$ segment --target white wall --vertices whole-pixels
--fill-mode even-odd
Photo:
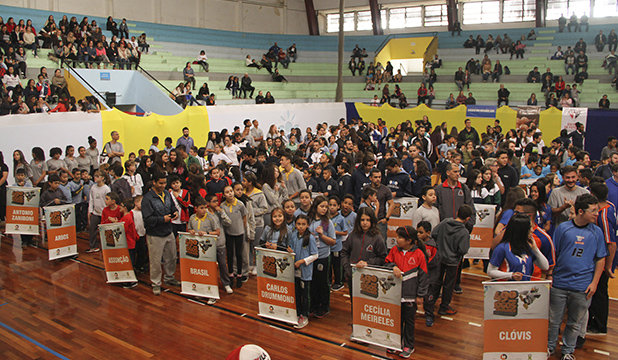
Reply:
[[[182,0],[178,1],[160,0],[2,0],[3,5],[62,12],[81,14],[106,18],[111,15],[116,19],[125,17],[130,20],[165,24],[198,27],[234,31],[263,33],[308,35],[308,29],[303,0]]]

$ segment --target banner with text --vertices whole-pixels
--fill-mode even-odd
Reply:
[[[466,105],[466,117],[481,118],[489,118],[496,119],[496,114],[497,106],[493,105]]]
[[[102,248],[102,253],[104,261],[107,280],[108,283],[127,282],[136,282],[137,280],[130,258],[127,246],[126,236],[124,226],[124,222],[116,222],[118,223],[103,224],[99,225],[99,230]]]
[[[259,309],[258,315],[296,325],[298,322],[297,318],[295,292],[295,269],[294,265],[295,255],[290,253],[262,248],[256,248],[257,268],[257,272],[258,276],[257,281]]]
[[[501,359],[518,360],[545,360],[547,356],[547,339],[548,333],[549,299],[551,281],[524,281],[492,282],[483,282],[484,290],[484,360],[497,360]]]
[[[402,282],[401,278],[396,278],[391,270],[379,269],[370,267],[360,268],[352,267],[353,327],[352,339],[367,343],[384,347],[395,350],[401,350],[401,308]]]
[[[39,231],[39,210],[40,188],[28,188],[13,186],[8,186],[6,194],[6,219],[5,234],[14,234],[37,235]]]
[[[71,205],[52,206],[44,208],[46,231],[47,235],[49,260],[52,260],[69,256],[77,255],[77,242],[75,220],[76,220],[75,211],[75,207],[72,203]]]
[[[396,242],[396,231],[398,227],[412,225],[412,217],[418,206],[418,198],[414,197],[402,197],[400,198],[394,198],[394,209],[390,218],[387,224],[387,237],[386,242],[388,249],[392,248]],[[388,210],[388,203],[387,205],[387,212]]]
[[[211,235],[200,236],[181,232],[179,234],[180,265],[181,271],[181,293],[189,295],[219,299],[220,297],[219,293],[218,280],[217,250],[216,246],[217,240],[217,236]]]
[[[561,128],[566,130],[570,133],[576,130],[576,123],[580,123],[584,125],[584,130],[587,124],[588,108],[564,107],[562,110],[562,117]]]
[[[470,247],[468,252],[465,256],[465,258],[478,259],[489,259],[489,254],[493,237],[493,230],[495,222],[495,215],[496,205],[474,204],[476,211],[476,222],[470,237]]]

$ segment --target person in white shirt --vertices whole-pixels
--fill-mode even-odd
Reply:
[[[241,149],[237,146],[233,144],[232,143],[230,135],[226,136],[224,141],[225,145],[223,149],[224,154],[230,159],[230,164],[233,166],[238,166],[239,164],[238,157],[241,153]]]
[[[253,137],[255,142],[258,143],[264,140],[264,135],[262,130],[258,128],[259,124],[259,122],[258,121],[254,119],[252,123],[253,127],[250,131],[250,135]]]
[[[211,159],[211,168],[216,166],[221,162],[219,161],[223,161],[229,164],[231,163],[231,161],[229,157],[223,153],[222,152],[222,148],[221,144],[215,144],[214,147],[214,151],[213,155]]]
[[[201,65],[205,72],[209,72],[209,65],[207,61],[208,60],[204,50],[201,50],[200,53],[197,58],[197,62],[200,66]]]

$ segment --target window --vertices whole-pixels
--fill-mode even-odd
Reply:
[[[589,16],[590,16],[591,12],[591,1],[589,0],[569,0],[569,9],[568,13],[570,14],[574,13],[579,17],[577,18],[581,18],[581,16],[585,14]]]
[[[422,25],[422,8],[420,7],[410,7],[406,8],[406,21],[405,25],[407,28],[414,27],[421,27]]]
[[[389,28],[391,29],[395,29],[404,28],[405,26],[405,8],[398,8],[396,9],[390,9],[389,12]]]
[[[444,26],[448,25],[447,5],[430,5],[425,7],[425,26]]]
[[[503,5],[503,22],[507,22],[530,21],[535,20],[535,13],[536,5],[534,0],[504,0]]]
[[[339,32],[339,13],[333,14],[327,14],[326,18],[327,22],[327,32]],[[355,19],[355,12],[350,12],[348,13],[344,13],[344,32],[354,31]]]
[[[387,29],[387,20],[388,16],[387,15],[387,11],[385,10],[381,10],[380,13],[381,19],[381,23],[382,29]]]
[[[397,8],[389,10],[389,29],[395,29],[417,27],[422,27],[422,7],[409,7],[407,8]]]
[[[373,28],[371,13],[370,11],[359,11],[357,14],[357,24],[356,28],[358,31],[367,30],[372,30]]]
[[[547,11],[546,20],[555,20],[559,19],[562,13],[565,17],[569,17],[567,15],[568,5],[567,1],[561,0],[548,0],[547,5]]]
[[[547,20],[556,20],[563,14],[568,20],[573,13],[577,14],[578,19],[585,14],[590,17],[591,13],[591,0],[548,0]],[[616,14],[615,0],[601,0],[599,3],[601,4],[599,10],[604,7],[608,7],[613,6],[613,9],[608,9],[611,13]],[[612,15],[600,15],[596,13],[597,9],[596,0],[595,3],[595,17],[606,16],[614,16]],[[608,6],[605,4],[614,4]]]
[[[499,22],[500,8],[500,1],[485,1],[483,2],[476,2],[464,3],[463,12],[463,24],[478,24],[497,23]]]
[[[616,0],[595,0],[594,5],[593,13],[594,17],[601,17],[618,16],[618,5]]]

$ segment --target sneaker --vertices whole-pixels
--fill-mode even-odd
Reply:
[[[553,354],[554,352],[555,351],[548,348],[547,351],[547,356],[548,360]]]
[[[228,285],[227,284],[224,288],[227,294],[233,294],[233,289]]]
[[[217,299],[213,298],[209,298],[207,302],[208,305],[214,305],[216,303]]]
[[[242,283],[244,283],[248,281],[249,280],[248,276],[242,276],[241,279]]]
[[[602,332],[595,329],[588,329],[586,332],[586,336],[603,336],[607,335],[607,332]]]
[[[438,312],[439,315],[453,315],[457,314],[457,310],[454,309],[450,306],[449,305],[446,309],[440,308]]]
[[[236,286],[237,288],[241,288],[243,283],[242,278],[243,277],[238,276],[240,277],[235,278],[237,279],[236,282]]]
[[[459,286],[455,286],[453,292],[456,294],[462,294],[463,292],[462,288]]]
[[[393,355],[397,353],[397,350],[392,349],[388,349],[387,348],[386,353],[389,354]]]
[[[434,319],[430,317],[426,317],[426,326],[429,327],[433,327],[434,323]]]
[[[131,283],[127,283],[122,287],[125,289],[132,289],[138,286],[138,282],[133,282]]]
[[[338,291],[344,288],[344,285],[342,284],[333,284],[331,288],[333,292],[334,291]]]
[[[100,248],[93,248],[86,250],[86,253],[95,253],[100,251]]]
[[[301,329],[307,326],[309,322],[308,318],[302,315],[299,317],[298,324],[294,326],[294,328],[299,329]]]
[[[181,282],[176,279],[172,279],[164,282],[166,285],[173,286],[181,286]]]
[[[409,358],[414,351],[415,350],[414,347],[410,348],[408,347],[404,347],[403,351],[398,355],[402,358]]]
[[[577,339],[575,348],[578,349],[583,347],[585,343],[586,339],[584,337],[578,336]]]
[[[253,268],[250,273],[251,273],[252,276],[257,276],[257,269],[255,268]]]
[[[153,288],[153,294],[156,295],[160,295],[161,293],[161,287],[156,285],[154,285]]]
[[[317,309],[319,310],[316,310],[313,314],[314,317],[318,319],[320,319],[324,317],[324,313],[321,309]]]
[[[575,356],[572,354],[563,354],[561,358],[561,360],[576,360]]]

